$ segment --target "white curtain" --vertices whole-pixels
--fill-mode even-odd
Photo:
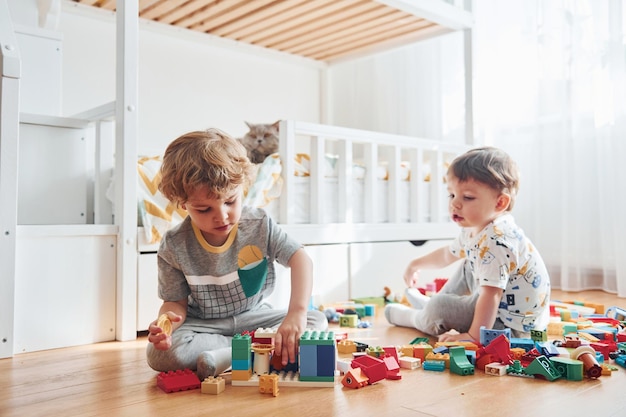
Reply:
[[[508,151],[518,162],[522,175],[520,194],[514,212],[517,220],[541,252],[551,272],[553,287],[567,290],[602,289],[626,298],[626,7],[621,0],[476,0],[474,4],[474,117],[477,142],[498,146]],[[330,122],[334,124],[456,141],[463,137],[463,38],[458,32],[365,59],[334,66],[330,72],[331,98]]]
[[[550,269],[553,287],[570,291],[600,289],[626,297],[626,59],[625,6],[621,0],[517,1],[480,0],[475,3],[475,114],[478,138],[509,151],[519,163],[522,175],[519,200],[514,212],[518,221],[538,247]]]

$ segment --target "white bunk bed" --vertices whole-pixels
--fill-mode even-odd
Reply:
[[[199,0],[175,7],[167,1],[110,1],[77,0],[76,2],[117,11],[117,102],[81,114],[76,117],[95,129],[97,138],[95,170],[96,184],[113,168],[115,172],[114,227],[101,224],[32,226],[18,225],[18,208],[4,201],[17,201],[16,181],[18,168],[11,158],[17,151],[18,124],[26,120],[6,107],[18,101],[19,72],[14,70],[20,56],[4,46],[14,42],[5,1],[0,1],[0,10],[3,82],[1,94],[2,100],[0,195],[2,202],[2,237],[0,241],[1,305],[2,317],[16,317],[0,323],[0,358],[40,347],[20,349],[13,337],[25,331],[17,313],[15,248],[23,244],[23,251],[30,250],[28,237],[51,237],[50,245],[64,245],[67,237],[81,247],[79,236],[95,240],[94,268],[115,260],[115,270],[103,272],[116,278],[97,276],[93,287],[115,292],[107,299],[116,305],[113,323],[107,321],[108,336],[101,332],[87,338],[92,341],[133,339],[154,311],[156,289],[155,280],[157,242],[145,242],[146,231],[137,227],[137,52],[138,22],[136,16],[243,42],[323,61],[328,64],[452,31],[464,30],[466,34],[467,144],[457,146],[436,141],[290,120],[281,121],[279,158],[282,168],[282,186],[279,197],[265,207],[289,233],[308,247],[315,258],[324,260],[315,264],[318,286],[331,285],[337,275],[359,275],[354,270],[355,249],[359,244],[450,239],[457,233],[456,227],[445,218],[443,166],[470,145],[472,137],[471,108],[471,13],[444,1],[369,0],[340,2],[287,0],[258,2]],[[95,224],[107,211],[102,184],[94,191]],[[294,176],[298,153],[310,156],[308,177]],[[347,277],[340,291],[331,292],[329,296],[356,295],[355,284]],[[335,168],[333,176],[327,175],[324,165],[330,158]],[[68,263],[75,261],[73,254],[65,254]],[[115,162],[108,155],[113,146],[115,150]],[[67,342],[71,344],[89,343],[81,339]],[[295,40],[294,27],[298,28],[299,42]],[[298,195],[305,196],[304,205],[299,202]],[[332,264],[339,258],[344,258],[340,265]],[[326,258],[332,246],[333,258]],[[383,168],[384,175],[376,175]]]

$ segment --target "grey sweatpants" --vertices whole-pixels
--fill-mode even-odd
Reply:
[[[219,319],[209,319],[205,320],[188,317],[185,322],[172,335],[172,347],[166,351],[155,349],[153,344],[149,343],[147,347],[147,360],[150,367],[155,370],[161,372],[177,370],[186,368],[196,370],[198,356],[205,351],[212,351],[231,346],[232,336],[247,331],[253,331],[259,328],[273,328],[278,327],[286,315],[286,310],[276,310],[265,304],[258,309],[242,313],[236,316]],[[307,312],[307,328],[322,330],[327,330],[328,322],[323,312],[312,310]]]
[[[469,261],[466,260],[445,284],[437,294],[433,295],[421,310],[417,310],[414,320],[415,326],[418,330],[431,335],[439,335],[453,329],[461,333],[465,333],[470,329],[478,296],[478,283],[470,271]],[[511,337],[529,337],[529,333],[511,329]],[[506,327],[499,317],[491,328],[501,330]]]

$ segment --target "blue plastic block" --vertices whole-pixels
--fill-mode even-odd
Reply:
[[[445,363],[444,361],[432,360],[426,360],[422,365],[423,369],[426,370],[442,372],[445,370]]]

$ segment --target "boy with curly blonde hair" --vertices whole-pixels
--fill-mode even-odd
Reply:
[[[297,362],[298,341],[305,328],[326,329],[328,324],[323,312],[308,310],[312,286],[312,262],[300,244],[292,239],[261,209],[243,206],[243,195],[250,179],[253,166],[240,142],[217,129],[187,133],[174,140],[166,150],[160,172],[162,177],[159,188],[169,200],[188,211],[185,221],[165,233],[158,251],[158,276],[159,296],[164,300],[157,316],[167,315],[172,324],[171,335],[154,321],[149,325],[147,356],[149,365],[158,372],[187,368],[196,370],[200,379],[219,374],[231,366],[231,336],[245,331],[278,326],[274,349],[284,364]],[[264,302],[264,298],[270,295],[275,285],[274,261],[291,268],[291,295],[288,310],[276,310]]]

